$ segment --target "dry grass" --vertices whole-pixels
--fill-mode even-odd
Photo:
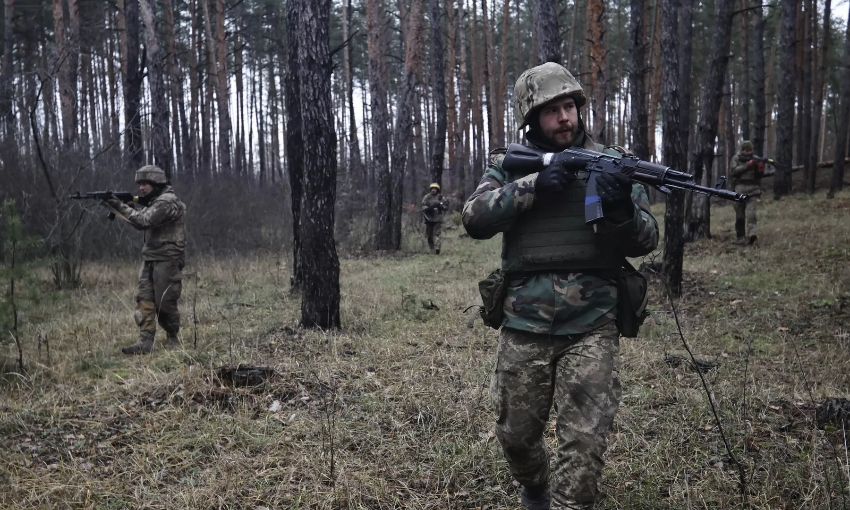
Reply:
[[[122,357],[118,347],[135,339],[131,313],[136,264],[100,264],[86,268],[82,290],[52,295],[37,309],[25,310],[26,377],[8,372],[0,385],[0,508],[518,508],[515,491],[494,437],[487,389],[498,335],[479,323],[469,330],[462,309],[477,302],[476,282],[498,263],[499,240],[480,242],[459,238],[457,229],[445,232],[442,256],[426,256],[423,240],[409,239],[410,251],[397,257],[342,260],[343,331],[325,333],[298,329],[299,299],[288,294],[287,256],[273,253],[238,259],[191,257],[184,286],[184,350],[136,358]],[[850,304],[850,193],[831,200],[802,197],[760,203],[760,243],[750,248],[731,244],[732,207],[713,208],[715,238],[687,246],[685,296],[676,303],[686,336],[697,357],[720,365],[706,374],[736,458],[744,465],[752,508],[847,508],[848,468],[842,432],[815,429],[812,405],[827,397],[850,397],[848,311]],[[664,354],[685,355],[659,285],[653,286],[652,305],[657,322],[646,325],[639,340],[623,339],[625,395],[607,458],[601,509],[743,508],[736,471],[723,446],[698,377],[687,365],[668,366]],[[216,367],[241,363],[274,367],[276,377],[259,389],[227,388],[214,377]],[[40,331],[50,344],[38,354],[36,338]],[[13,368],[14,349],[7,346],[6,368]]]

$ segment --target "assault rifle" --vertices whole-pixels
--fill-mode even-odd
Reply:
[[[134,202],[138,202],[138,197],[129,192],[106,190],[108,191],[100,191],[88,192],[81,194],[78,190],[76,194],[69,195],[69,199],[80,200],[84,200],[88,199],[105,201],[106,200],[113,197],[125,203]],[[108,216],[109,221],[115,218],[115,212],[110,212]]]
[[[620,172],[637,182],[655,187],[666,194],[675,189],[694,192],[740,202],[746,200],[747,196],[724,188],[726,178],[722,176],[714,187],[703,186],[695,183],[691,174],[675,170],[669,167],[641,160],[633,156],[625,155],[618,157],[582,148],[570,148],[558,153],[547,152],[512,142],[508,148],[501,167],[509,172],[526,174],[540,171],[552,164],[566,162],[585,163],[587,190],[585,201],[585,218],[588,225],[604,218],[601,201],[596,188],[595,179],[589,178],[593,172],[604,172],[609,173]]]
[[[760,156],[753,155],[751,156],[739,155],[739,160],[741,163],[745,163],[751,160],[771,165],[778,168],[788,168],[788,166],[776,162],[772,159]]]

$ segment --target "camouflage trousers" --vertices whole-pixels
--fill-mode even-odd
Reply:
[[[758,195],[747,198],[744,202],[735,202],[733,205],[736,215],[736,226],[742,223],[746,226],[744,234],[747,238],[756,235],[757,225],[756,207],[758,200]],[[755,185],[748,185],[740,184],[735,186],[735,192],[739,193],[750,194],[759,191],[759,186]]]
[[[491,386],[491,393],[497,414],[496,433],[513,477],[524,486],[535,486],[549,483],[552,509],[592,510],[598,495],[598,484],[604,464],[603,457],[622,394],[620,379],[619,336],[616,325],[612,322],[588,334],[572,336],[552,336],[503,328],[500,335],[496,368]],[[554,474],[550,484],[550,463],[543,438],[553,404],[556,416],[557,447],[554,453]]]
[[[441,227],[442,223],[436,222],[426,222],[426,234],[428,245],[431,250],[441,250]]]
[[[135,319],[140,331],[155,334],[156,322],[169,334],[178,334],[180,326],[180,316],[177,303],[182,291],[182,269],[184,264],[182,258],[159,261],[144,261],[140,273],[139,282],[136,294],[137,308]]]

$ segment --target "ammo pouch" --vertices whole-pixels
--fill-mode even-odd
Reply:
[[[480,281],[478,285],[483,305],[479,308],[479,313],[484,324],[492,328],[497,330],[501,327],[504,316],[503,305],[507,290],[507,281],[505,273],[500,269],[496,269],[489,274],[485,279]]]
[[[617,278],[618,301],[616,322],[619,332],[622,336],[632,338],[637,336],[640,327],[649,314],[646,310],[648,295],[648,284],[646,278],[625,260]]]

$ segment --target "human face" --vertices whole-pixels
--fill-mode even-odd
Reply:
[[[430,193],[433,195],[435,195],[439,193],[439,190],[436,188],[430,188]]]
[[[552,100],[541,107],[539,118],[540,129],[545,138],[556,147],[560,149],[565,149],[571,146],[575,139],[578,133],[578,111],[573,97],[566,97]]]
[[[753,154],[753,150],[742,150],[741,153],[746,156],[751,157]]]
[[[143,181],[139,183],[139,193],[142,197],[146,196],[152,192],[153,190],[153,186],[151,183],[146,181]]]

